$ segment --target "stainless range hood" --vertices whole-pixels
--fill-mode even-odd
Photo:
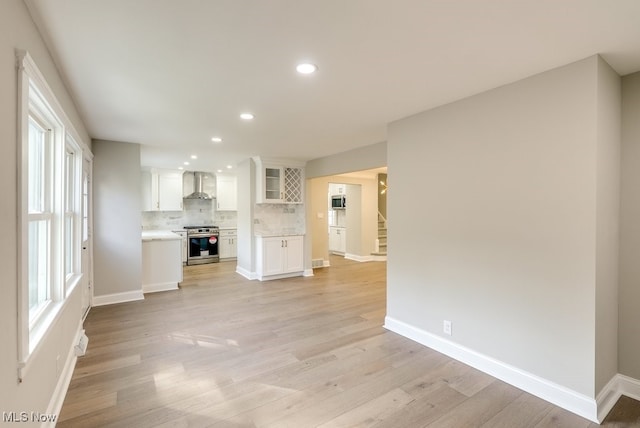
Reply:
[[[210,195],[204,192],[204,179],[207,178],[208,173],[195,171],[197,172],[190,173],[192,172],[185,172],[185,174],[193,174],[194,180],[193,179],[194,187],[194,192],[184,197],[184,199],[190,199],[211,200],[212,198]]]

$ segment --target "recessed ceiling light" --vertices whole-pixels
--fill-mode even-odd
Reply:
[[[246,112],[240,114],[240,118],[244,120],[250,120],[254,119],[254,115],[250,113]]]
[[[197,159],[197,155],[191,155],[191,159]]]
[[[211,140],[213,142],[222,142],[222,138],[218,137],[212,137]]]
[[[184,170],[184,168],[182,167],[178,167],[178,170]]]
[[[217,171],[218,173],[222,173],[223,170],[219,169]]]
[[[189,163],[190,162],[186,161],[182,164],[187,165],[189,165]]]
[[[304,74],[311,74],[315,72],[318,68],[315,64],[307,63],[302,63],[297,65],[296,69],[299,73]]]
[[[227,165],[227,169],[232,169],[233,168],[232,165]]]

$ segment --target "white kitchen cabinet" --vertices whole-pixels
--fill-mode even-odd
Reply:
[[[346,228],[342,227],[330,227],[329,236],[329,252],[335,253],[343,255],[346,251]]]
[[[183,195],[182,172],[175,170],[159,170],[153,169],[149,171],[143,171],[141,180],[142,188],[142,207],[143,211],[181,211],[183,208]]]
[[[220,211],[237,211],[237,180],[235,176],[229,175],[216,175],[216,188],[217,192],[216,203],[216,209]]]
[[[329,183],[329,194],[332,195],[341,195],[346,194],[345,184],[341,183]]]
[[[303,244],[303,236],[279,236],[275,237],[257,237],[257,271],[258,279],[263,280],[274,279],[293,276],[298,276],[302,275],[304,269]]]
[[[232,259],[237,257],[237,229],[224,229],[219,231],[219,255],[220,259]]]
[[[256,163],[256,203],[275,203],[302,204],[304,196],[304,170],[303,166],[285,165],[270,161],[266,161],[256,156],[253,161]]]

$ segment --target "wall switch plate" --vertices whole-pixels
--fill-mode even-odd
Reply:
[[[447,320],[444,320],[443,323],[443,332],[448,335],[452,335],[452,325],[451,321]]]

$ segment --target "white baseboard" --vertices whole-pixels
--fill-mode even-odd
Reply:
[[[313,269],[305,269],[303,272],[303,276],[305,277],[309,277],[314,276]]]
[[[76,345],[80,342],[80,338],[84,335],[84,330],[82,327],[82,323],[79,323],[78,329],[67,355],[64,366],[61,372],[46,412],[47,415],[60,415],[60,414],[67,391],[70,384],[77,360],[75,349]],[[55,427],[56,423],[56,421],[52,422],[43,423],[42,427]]]
[[[640,400],[640,380],[619,374],[616,374],[598,394],[596,399],[598,411],[598,419],[601,423],[614,406],[622,395],[627,396],[636,400]]]
[[[431,333],[390,317],[386,317],[384,328],[399,334],[451,357],[551,403],[594,422],[599,423],[596,400],[585,395],[485,355],[450,341]]]
[[[344,258],[349,260],[353,260],[357,262],[370,262],[371,260],[371,256],[361,256],[357,254],[345,253]]]
[[[144,300],[144,295],[142,290],[137,290],[133,291],[97,296],[93,295],[92,306],[99,306],[135,301],[140,300]]]
[[[331,265],[330,266],[330,261],[328,260],[324,260],[323,265],[323,267],[330,267]]]
[[[142,293],[149,293],[166,291],[177,290],[179,289],[177,282],[166,282],[168,283],[145,284],[143,284],[142,289]]]
[[[347,259],[360,262],[365,262],[374,261],[373,256],[369,255],[370,256],[364,256],[348,253],[347,252],[344,256],[345,259]]]
[[[621,394],[634,399],[640,401],[640,380],[636,379],[620,374],[617,375],[619,389],[620,387]]]
[[[255,275],[256,275],[255,279],[257,279],[261,281],[267,281],[287,278],[303,276],[304,275],[304,271],[295,271],[297,272],[292,272],[280,274],[264,276],[256,273]]]
[[[239,266],[236,267],[236,272],[247,279],[252,280],[257,279],[257,277],[255,273],[253,272],[251,272]]]
[[[347,259],[360,262],[383,261],[387,261],[387,256],[383,255],[372,255],[374,254],[364,256],[348,253],[347,252],[344,256],[345,259]]]

